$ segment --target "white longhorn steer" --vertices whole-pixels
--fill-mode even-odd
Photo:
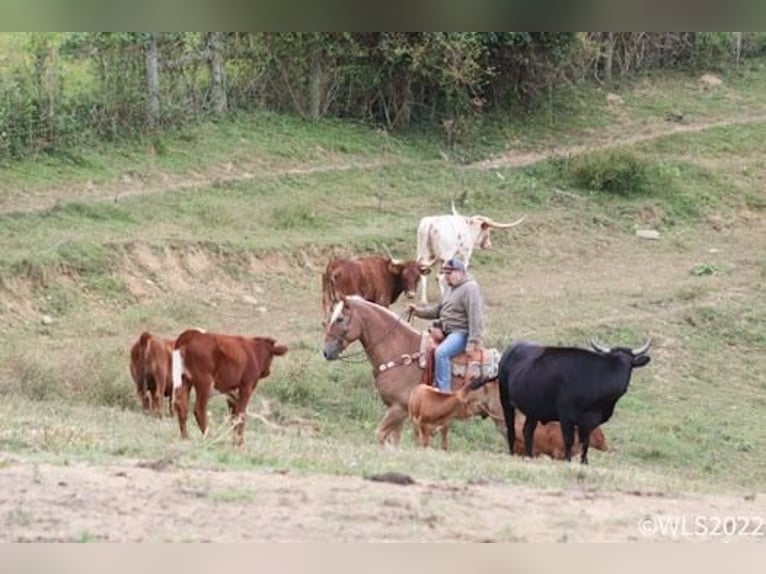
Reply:
[[[449,259],[456,257],[462,260],[468,268],[471,255],[475,247],[484,249],[491,248],[490,232],[491,228],[504,229],[514,227],[524,220],[526,215],[511,223],[498,223],[487,217],[479,215],[465,216],[458,214],[453,203],[452,208],[453,214],[423,217],[418,226],[417,249],[417,262],[424,268],[433,266],[437,261],[441,265]],[[427,275],[421,275],[421,291],[423,304],[427,302]],[[443,274],[439,274],[438,283],[442,296],[445,290]]]

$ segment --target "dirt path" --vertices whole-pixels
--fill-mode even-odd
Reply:
[[[507,484],[418,481],[411,485],[398,485],[348,477],[253,471],[249,472],[174,469],[161,462],[92,467],[84,465],[56,466],[8,461],[0,471],[0,513],[4,523],[0,533],[1,542],[36,541],[203,541],[226,542],[265,541],[629,541],[651,540],[766,541],[766,497],[761,495],[725,496],[672,495],[648,492],[604,492],[587,488],[536,490]]]
[[[23,190],[0,197],[0,214],[45,210],[64,203],[75,201],[99,201],[110,200],[116,202],[127,197],[163,192],[179,192],[217,185],[226,185],[260,179],[357,169],[374,169],[391,163],[385,160],[371,160],[339,163],[325,163],[318,165],[298,166],[264,171],[260,166],[241,164],[235,170],[232,164],[214,165],[207,166],[191,177],[187,174],[177,174],[155,171],[132,177],[125,175],[120,180],[98,185],[91,181],[34,191]]]
[[[684,124],[664,122],[639,126],[623,125],[617,130],[613,129],[600,135],[599,141],[587,141],[579,145],[556,146],[540,151],[528,151],[509,150],[501,156],[486,159],[471,165],[481,169],[494,169],[502,167],[520,167],[533,164],[551,157],[579,155],[585,152],[600,151],[619,146],[636,144],[675,134],[699,132],[714,128],[755,123],[766,121],[766,113],[757,113],[717,120]],[[637,129],[639,133],[630,133]]]
[[[328,163],[265,170],[260,166],[241,164],[235,169],[231,163],[207,166],[191,177],[186,174],[171,174],[159,171],[147,173],[132,177],[125,175],[119,180],[97,186],[91,181],[38,191],[25,190],[0,196],[0,214],[6,213],[44,210],[69,201],[98,200],[118,201],[123,198],[160,192],[189,190],[216,185],[225,185],[259,179],[355,169],[376,169],[389,164],[396,160],[376,159],[376,160]],[[534,151],[508,150],[502,155],[471,164],[468,168],[493,169],[504,167],[519,167],[533,164],[551,157],[568,156],[642,142],[674,134],[698,132],[713,128],[766,121],[766,113],[751,113],[730,118],[683,124],[660,122],[643,125],[628,124],[588,137],[581,144],[554,146]]]

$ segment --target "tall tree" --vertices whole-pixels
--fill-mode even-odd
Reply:
[[[211,32],[206,34],[206,40],[207,50],[209,54],[208,61],[211,83],[211,99],[213,111],[218,114],[222,114],[227,111],[228,107],[226,88],[226,80],[224,63],[223,42],[223,34],[220,32]]]
[[[160,117],[160,90],[159,67],[159,60],[157,38],[156,34],[150,33],[146,41],[145,55],[146,61],[147,93],[147,124],[149,128],[155,128],[159,121]]]

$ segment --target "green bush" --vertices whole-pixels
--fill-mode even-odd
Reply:
[[[8,377],[0,379],[0,394],[5,395],[15,394],[31,400],[44,400],[63,396],[58,374],[55,368],[40,363],[37,358],[23,352],[17,355],[13,355],[4,360],[8,371]]]
[[[567,175],[575,186],[584,189],[618,195],[624,197],[633,197],[647,195],[651,192],[651,169],[647,161],[627,151],[617,150],[590,154],[578,157],[568,162]]]
[[[74,400],[81,401],[89,404],[126,409],[134,409],[138,407],[138,401],[136,397],[135,388],[129,374],[127,356],[116,361],[114,351],[95,351],[84,356],[81,363],[72,366],[66,374],[68,390]]]

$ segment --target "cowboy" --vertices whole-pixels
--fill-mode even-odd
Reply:
[[[408,307],[415,316],[426,319],[438,319],[438,325],[443,332],[444,338],[438,345],[435,351],[435,374],[436,384],[441,392],[451,392],[451,358],[464,352],[473,353],[481,348],[484,319],[484,307],[483,298],[479,285],[472,275],[467,274],[465,263],[459,259],[453,258],[446,261],[442,268],[448,287],[440,303],[420,306],[411,303]]]

